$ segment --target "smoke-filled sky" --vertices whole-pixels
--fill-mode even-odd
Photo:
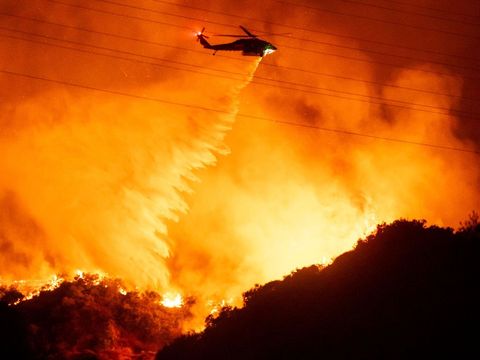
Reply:
[[[77,269],[106,272],[124,279],[132,285],[172,289],[207,299],[227,299],[258,283],[278,278],[297,267],[327,261],[350,247],[378,223],[402,217],[427,219],[431,223],[456,227],[471,211],[479,209],[480,93],[480,6],[476,0],[448,1],[394,1],[370,0],[285,1],[30,0],[0,0],[0,277],[6,280],[41,277]],[[239,23],[278,46],[278,51],[261,59],[203,49],[194,37],[204,26],[212,44],[232,41],[213,34],[240,34]]]

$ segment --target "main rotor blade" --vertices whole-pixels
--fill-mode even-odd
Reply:
[[[222,34],[212,34],[212,36],[216,36],[229,37],[236,37],[251,38],[251,36],[245,35],[238,35]]]
[[[264,35],[269,35],[276,36],[274,35],[281,36],[290,36],[293,34],[291,33],[265,33],[261,32],[262,37]]]
[[[250,36],[248,37],[257,37],[257,36],[251,33],[251,32],[241,25],[239,25],[240,28],[248,35]]]

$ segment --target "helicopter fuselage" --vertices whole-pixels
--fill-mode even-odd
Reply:
[[[270,43],[264,40],[256,38],[251,39],[240,39],[233,42],[232,45],[242,51],[242,55],[249,56],[259,56],[263,57],[263,56],[273,52],[276,50],[276,47]]]
[[[218,44],[211,45],[205,38],[202,33],[196,35],[204,48],[211,49],[215,51],[242,51],[242,55],[247,56],[258,56],[262,57],[273,52],[278,49],[272,44],[264,40],[260,39],[256,37],[241,39],[236,40],[230,43]]]

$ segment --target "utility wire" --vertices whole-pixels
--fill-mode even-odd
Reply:
[[[322,127],[314,125],[310,125],[258,116],[240,113],[235,116],[257,120],[265,121],[292,126],[312,129],[320,131],[328,132],[373,139],[391,142],[414,145],[459,152],[470,153],[480,155],[479,151],[436,144],[427,143],[394,138],[385,137],[362,133],[341,129]],[[93,91],[107,93],[114,95],[127,97],[171,105],[185,108],[189,108],[226,115],[231,115],[230,111],[215,109],[208,107],[178,102],[153,97],[143,96],[112,90],[104,89],[96,87],[59,80],[28,74],[6,70],[0,70],[0,73],[8,75],[47,82]]]
[[[429,17],[442,20],[455,22],[474,25],[480,25],[480,22],[475,22],[463,21],[455,19],[445,17],[441,17],[433,15],[428,14],[402,10],[403,9],[394,8],[357,1],[347,0],[339,0],[341,1],[353,3],[360,5],[375,7],[388,10],[395,12],[405,13],[422,16]],[[401,5],[414,7],[446,13],[450,15],[455,15],[467,17],[477,18],[477,17],[470,15],[459,13],[449,11],[440,9],[427,7],[415,4],[407,3],[393,0],[389,0],[390,3],[396,3]],[[173,3],[162,0],[149,0],[154,2],[186,7],[193,9],[202,10],[204,9]],[[219,12],[214,12],[220,14],[230,15],[225,13]]]
[[[175,67],[173,66],[126,57],[87,50],[74,47],[56,44],[30,39],[8,35],[0,34],[0,37],[23,41],[32,43],[69,50],[116,59],[143,64],[161,67],[173,70],[183,71],[218,77],[230,80],[244,80],[241,78],[235,78],[194,70]],[[139,54],[131,52],[123,51],[106,47],[98,46],[51,37],[43,35],[23,32],[20,31],[20,33],[32,35],[39,37],[56,41],[60,41],[92,48],[125,54],[144,58],[157,60],[190,67],[237,75],[245,76],[245,74],[210,68],[197,65],[180,62],[149,56]],[[0,30],[4,30],[4,28],[0,26]]]
[[[112,37],[120,39],[132,41],[152,45],[171,48],[186,51],[206,54],[204,51],[188,49],[188,48],[171,45],[149,40],[133,37],[123,35],[119,34],[96,30],[88,28],[69,25],[45,20],[41,19],[18,15],[16,14],[0,13],[0,16],[12,17],[13,18],[25,20],[50,25],[62,27],[67,29],[83,31],[88,33]],[[241,59],[219,55],[218,56],[240,61],[249,62],[248,60]],[[166,23],[164,25],[174,26],[176,25]]]
[[[368,3],[354,0],[339,0],[345,3],[348,3],[368,7],[380,9],[399,13],[412,15],[421,16],[433,19],[445,21],[467,25],[479,26],[480,24],[479,22],[464,21],[441,16],[415,12],[414,11],[404,10],[396,8],[393,8],[381,5]]]
[[[201,21],[202,20],[195,17],[169,13],[170,12],[161,11],[148,8],[121,3],[110,0],[94,0],[103,3],[125,7],[161,15],[165,15],[184,19]],[[302,38],[291,36],[279,35],[277,36],[281,37],[323,45],[335,47],[343,49],[358,51],[360,48],[345,45],[333,44],[333,43],[311,39]],[[422,61],[427,61],[427,60],[407,56],[390,54],[384,52],[366,49],[362,49],[362,51],[379,55],[396,57],[409,60]],[[451,66],[473,71],[480,71],[479,68],[470,67],[428,60],[431,63],[446,66]],[[227,26],[231,27],[233,25],[216,22],[211,22],[217,25]],[[256,32],[260,30],[255,29],[251,30]],[[284,44],[283,44],[282,47],[290,47]],[[234,17],[238,18],[238,16],[228,15]],[[303,50],[301,49],[295,48],[295,50]],[[204,11],[212,12],[209,10],[204,10]],[[188,8],[192,8],[190,5]],[[203,22],[209,22],[208,20]],[[281,26],[281,24],[275,24]]]
[[[402,46],[398,44],[394,44],[356,37],[343,35],[334,33],[316,30],[290,25],[244,16],[219,11],[181,4],[173,3],[163,0],[150,0],[150,1],[189,9],[202,11],[215,14],[248,20],[262,23],[272,25],[284,27],[290,29],[305,31],[353,40],[378,44],[385,46],[393,47],[397,49],[404,49],[412,51],[423,52],[438,55],[454,57],[472,61],[476,61],[479,59],[474,59],[454,54],[451,54],[424,49],[413,48]],[[337,44],[326,43],[334,47]],[[302,41],[308,41],[310,40],[301,38]],[[368,52],[368,49],[362,49],[360,50]],[[263,32],[259,30],[251,29],[258,32]],[[291,36],[281,36],[283,37],[292,38]],[[391,56],[396,56],[393,54],[387,54]],[[229,25],[225,24],[223,25],[227,26]],[[357,51],[359,48],[356,48]]]
[[[231,75],[245,76],[243,73],[234,72],[226,70],[215,69],[207,67],[185,63],[173,60],[168,60],[157,57],[144,55],[132,52],[120,50],[112,48],[94,45],[40,34],[2,27],[0,25],[0,30],[5,30],[22,34],[44,38],[49,40],[60,41],[70,44],[84,46],[96,49],[105,50],[138,57],[186,66],[225,73]],[[256,80],[264,80],[284,84],[303,87],[315,90],[321,90],[346,95],[357,96],[373,100],[379,100],[381,105],[383,101],[393,102],[400,104],[417,106],[446,111],[447,112],[433,112],[435,113],[448,115],[449,110],[467,115],[475,115],[475,114],[458,111],[453,109],[399,100],[387,98],[378,97],[333,89],[286,81],[257,76],[253,81],[255,84]],[[146,64],[159,66],[176,70],[185,71],[185,70],[162,64],[148,62]],[[57,45],[32,40],[31,42],[46,45],[55,46]],[[13,37],[0,34],[0,37],[7,37],[19,40],[26,40],[23,38]],[[121,58],[117,56],[107,55],[109,57],[131,61],[131,58]],[[242,79],[220,76],[230,80],[240,80]],[[293,90],[302,91],[304,90],[289,87],[288,90]],[[277,85],[261,83],[268,86],[277,87]],[[219,77],[218,75],[214,75],[207,73],[201,73],[204,74]],[[67,48],[73,50],[80,50],[76,48]],[[406,107],[409,109],[415,109],[417,108]],[[101,53],[95,53],[89,52],[97,55]],[[318,94],[324,95],[322,92]]]
[[[436,32],[459,37],[468,38],[476,40],[480,40],[480,37],[474,35],[462,33],[455,32],[446,30],[436,29],[421,26],[399,22],[385,20],[367,16],[356,14],[352,14],[344,13],[339,11],[324,9],[314,6],[307,5],[295,3],[289,1],[281,0],[276,0],[276,2],[286,4],[292,6],[305,8],[313,10],[320,12],[329,13],[342,16],[355,18],[389,24],[412,28],[414,29],[427,31]],[[96,0],[99,1],[109,1],[107,0]]]
[[[355,78],[333,74],[315,71],[294,67],[281,66],[276,64],[271,64],[267,62],[263,61],[261,65],[284,70],[292,70],[315,75],[351,81],[388,87],[402,89],[406,90],[431,94],[471,101],[480,101],[480,99],[469,98],[445,93],[441,93],[424,89],[415,88],[388,83],[379,82]],[[163,47],[176,49],[184,51],[194,52],[199,54],[212,56],[204,50],[195,50],[183,47],[175,46],[154,41],[132,37],[101,31],[94,30],[86,28],[68,25],[19,15],[0,13],[0,16],[4,16],[46,24],[76,30],[83,31],[89,33],[112,37],[152,45]],[[245,59],[241,57],[234,57],[217,54],[216,56],[236,61],[245,62],[251,62]]]
[[[207,9],[203,9],[185,5],[174,4],[177,6],[193,9],[201,10],[212,13],[216,13],[237,18],[243,18],[251,21],[255,21],[278,26],[316,33],[320,33],[332,36],[366,42],[370,42],[376,44],[420,52],[420,51],[439,55],[460,58],[471,61],[478,61],[478,59],[474,59],[457,55],[421,49],[412,48],[394,44],[348,36],[326,32],[317,31],[304,28],[287,25],[241,16],[219,12],[215,12]],[[44,0],[46,1],[67,6],[74,7],[86,10],[95,11],[111,15],[161,24],[169,26],[169,24],[136,16],[121,14],[109,11],[74,4],[57,0]],[[237,27],[231,24],[224,23],[191,17],[154,10],[147,8],[140,8],[136,6],[130,6],[131,7],[150,12],[154,12],[158,14],[181,18],[198,21],[204,23],[223,26],[237,29]],[[336,47],[341,47],[337,44],[325,42],[320,44]],[[314,40],[301,38],[294,38],[302,41],[315,42]],[[308,49],[300,48],[291,48],[295,50],[310,52]],[[369,51],[369,49],[353,48],[354,50]],[[180,26],[176,25],[178,27],[191,30],[188,27]],[[387,55],[396,57],[398,55],[386,53]],[[115,3],[121,6],[129,6],[119,3]],[[290,36],[282,36],[291,39],[293,38]],[[251,29],[254,31],[261,31],[256,29]],[[284,48],[289,46],[283,45]]]
[[[405,69],[412,69],[401,65],[378,61],[369,60],[361,58],[329,53],[301,48],[283,45],[284,48],[288,48],[296,51],[307,52],[340,58],[360,62],[384,65],[385,66],[400,68]],[[47,1],[64,5],[83,9],[96,12],[105,13],[116,16],[120,17],[131,18],[142,21],[156,23],[164,25],[169,25],[181,28],[191,30],[187,27],[185,27],[178,25],[174,25],[166,23],[148,19],[140,17],[135,17],[130,15],[120,14],[114,12],[110,12],[93,8],[91,8],[80,5],[71,4],[60,2],[56,0],[45,0]],[[436,71],[421,69],[413,69],[420,72],[429,73],[445,76],[451,76],[451,74]],[[234,27],[232,25],[209,21],[205,21],[201,19],[195,19],[207,23],[212,23],[224,26]],[[474,81],[479,81],[480,77],[471,77],[464,75],[463,78],[468,79]]]
[[[271,87],[297,91],[307,93],[338,98],[347,100],[393,107],[447,116],[451,116],[451,113],[457,113],[458,116],[471,119],[480,120],[479,114],[471,113],[453,109],[437,107],[432,105],[421,104],[392,99],[376,97],[372,96],[319,87],[267,78],[257,77],[252,82],[252,83]],[[164,68],[201,74],[204,75],[238,81],[242,79],[227,76],[202,72],[197,70],[178,68],[170,65],[160,64],[95,52],[43,42],[0,34],[0,37],[3,37],[26,41],[90,54],[103,56],[128,61],[156,66]],[[230,74],[244,76],[245,74],[222,70],[208,68],[201,66],[178,62],[119,50],[105,47],[98,46],[36,34],[20,31],[16,31],[18,32],[57,41],[62,41],[67,43],[120,53],[182,65],[187,66]],[[308,90],[283,86],[275,84],[262,82],[257,80],[261,80],[302,87],[313,89]],[[434,111],[416,107],[418,106],[445,111]],[[321,90],[335,93],[335,94],[319,92],[314,90]],[[358,96],[362,98],[354,98],[342,95]],[[1,31],[6,28],[0,27]]]
[[[95,8],[87,7],[82,5],[60,2],[62,1],[50,0],[44,0],[53,3],[85,10],[92,11],[109,15],[131,19],[135,20],[144,21],[161,25],[171,26],[183,29],[189,29],[184,26],[167,23],[161,21],[149,19],[146,19],[142,17],[131,15],[125,14],[121,14],[114,12]]]
[[[350,14],[337,11],[322,9],[321,8],[303,5],[299,5],[294,3],[281,0],[275,0],[278,2],[287,4],[297,6],[313,9],[320,12],[325,12],[348,17],[353,17],[395,25],[399,25],[409,27],[416,29],[436,32],[443,33],[450,35],[455,35],[460,37],[471,38],[478,40],[480,40],[480,37],[478,37],[473,35],[460,33],[437,29],[427,28],[420,26],[409,24],[390,21],[380,19],[361,15],[354,14]],[[95,1],[108,4],[120,6],[133,9],[146,11],[160,14],[165,15],[176,16],[191,20],[192,18],[188,16],[177,15],[170,14],[160,11],[134,5],[127,4],[110,0],[95,0]]]
[[[293,122],[280,120],[270,119],[258,119],[261,120],[273,122],[280,124],[286,125],[306,128],[321,131],[336,133],[353,136],[368,138],[372,139],[405,144],[421,146],[453,151],[465,152],[480,155],[480,151],[471,150],[469,149],[459,148],[442,145],[427,143],[395,138],[385,137],[362,133],[341,129],[322,127],[315,125],[304,124]],[[237,116],[249,117],[249,116],[238,114]]]
[[[395,3],[404,6],[408,6],[416,8],[429,10],[444,13],[451,15],[467,17],[478,19],[478,16],[466,14],[465,13],[453,12],[449,10],[441,9],[412,3],[394,0],[388,0],[389,3]],[[479,12],[479,16],[480,14],[480,10],[478,10]]]

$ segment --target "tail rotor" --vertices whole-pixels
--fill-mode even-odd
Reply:
[[[203,27],[203,29],[199,32],[196,33],[197,39],[197,41],[201,41],[200,40],[205,38],[209,38],[208,36],[204,35],[205,27]]]

